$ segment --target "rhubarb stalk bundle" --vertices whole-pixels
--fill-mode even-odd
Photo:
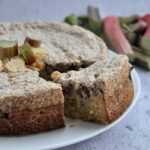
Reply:
[[[105,18],[103,24],[103,28],[107,38],[111,45],[114,50],[116,50],[116,52],[126,54],[132,54],[133,52],[132,48],[129,42],[122,31],[120,26],[119,19],[117,16],[110,16]]]
[[[147,27],[143,36],[141,37],[139,46],[143,49],[143,53],[148,54],[146,55],[150,55],[150,14],[145,15],[142,19],[146,24],[147,22]]]

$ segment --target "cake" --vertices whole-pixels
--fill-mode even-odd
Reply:
[[[122,55],[118,55],[118,56],[112,59],[113,60],[98,61],[86,68],[84,68],[78,71],[69,71],[66,73],[61,73],[55,77],[53,74],[53,78],[54,82],[60,83],[63,88],[65,100],[65,115],[72,118],[86,120],[106,124],[110,123],[115,120],[127,109],[131,102],[134,94],[133,89],[133,85],[130,76],[131,65],[128,62],[127,56]]]
[[[25,37],[32,37],[41,40],[41,47],[46,51],[48,55],[44,61],[45,67],[40,73],[40,74],[44,79],[41,78],[37,72],[30,70],[18,76],[17,74],[14,78],[9,78],[9,73],[5,72],[1,69],[0,76],[2,80],[0,84],[0,135],[15,135],[35,133],[48,130],[64,127],[64,99],[61,86],[53,82],[43,80],[46,79],[50,80],[50,76],[53,71],[58,70],[62,72],[65,72],[72,69],[77,70],[82,67],[85,67],[99,60],[104,60],[108,58],[108,52],[106,47],[103,41],[92,33],[81,28],[77,26],[71,26],[63,23],[45,22],[35,21],[37,22],[27,22],[5,23],[0,23],[0,40],[8,40],[17,41],[19,46],[23,44],[25,40],[26,42],[30,39]],[[33,41],[31,42],[35,41],[30,38]]]
[[[64,127],[64,99],[61,86],[57,84],[50,81],[45,81],[44,79],[40,78],[38,72],[30,70],[22,74],[11,77],[8,73],[2,72],[0,74],[1,83],[0,84],[0,135],[16,135],[34,133],[51,130],[57,128]]]
[[[130,75],[131,67],[126,56],[120,55],[110,60],[108,57],[108,50],[103,41],[92,33],[77,26],[71,26],[64,23],[44,22],[38,21],[34,22],[0,23],[0,42],[4,44],[4,40],[13,40],[18,41],[10,48],[0,47],[0,118],[0,135],[16,135],[36,133],[64,127],[64,113],[68,117],[106,124],[110,123],[118,118],[127,108],[130,104],[133,97],[133,87]],[[13,72],[13,69],[18,70],[13,65],[21,64],[19,69],[25,70],[24,72],[18,73],[12,75],[8,70]],[[45,51],[38,63],[35,54],[39,57],[41,51]],[[14,58],[5,61],[5,54]],[[39,73],[33,70],[41,68]],[[33,42],[36,46],[42,46],[40,47],[32,47]],[[8,67],[5,72],[3,66]],[[18,52],[16,54],[16,48],[19,48]],[[8,49],[5,53],[4,49]],[[40,68],[36,68],[38,64]],[[30,41],[30,43],[25,43]]]

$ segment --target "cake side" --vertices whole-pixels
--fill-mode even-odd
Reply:
[[[128,58],[125,56],[118,56],[109,63],[115,66],[113,67],[110,66],[111,69],[110,70],[114,74],[107,77],[109,78],[105,79],[104,93],[103,93],[106,110],[108,116],[107,120],[102,123],[109,123],[117,119],[127,109],[132,101],[134,94],[134,89],[133,84],[131,78],[131,66],[128,62]],[[106,75],[104,74],[104,76],[108,76]]]
[[[52,99],[48,101],[46,101],[46,98],[56,93],[54,92],[61,91],[62,91],[62,89],[60,85],[49,81],[47,81],[39,77],[39,73],[28,69],[27,72],[26,72],[22,74],[13,76],[10,74],[3,72],[0,73],[0,77],[2,80],[0,84],[0,109],[3,109],[6,105],[12,107],[18,107],[18,109],[34,109],[38,107],[45,107],[50,105],[53,104],[55,105],[59,103],[63,103],[63,99],[59,99],[56,95],[56,99]],[[24,101],[21,99],[29,99],[28,101]],[[40,96],[41,98],[39,101],[38,98],[36,98]],[[61,94],[58,94],[58,96],[59,98]],[[47,93],[46,96],[43,94]]]
[[[64,125],[64,99],[61,86],[57,84],[53,83],[49,81],[46,81],[38,76],[38,73],[30,70],[29,69],[26,73],[9,78],[9,74],[2,72],[1,71],[0,76],[3,81],[1,81],[0,88],[0,134],[3,135],[14,135],[34,133],[42,131],[46,131],[65,126]]]
[[[106,121],[103,122],[107,124],[117,119],[129,106],[132,101],[134,94],[134,89],[132,81],[130,77],[131,76],[130,74],[131,66],[128,62],[128,58],[125,56],[117,56],[116,58],[112,59],[107,67],[111,70],[112,74],[107,76],[104,72],[104,76],[107,77],[103,79],[105,80],[101,80],[101,83],[103,83],[102,94],[103,92],[103,99],[104,101],[107,114],[108,115]],[[110,68],[109,66],[110,64]],[[97,82],[96,84],[98,84]]]
[[[53,80],[61,84],[62,84],[65,100],[65,112],[66,116],[70,117],[102,123],[106,124],[111,122],[119,117],[125,110],[130,104],[133,97],[133,87],[132,82],[129,78],[130,74],[130,65],[126,56],[120,55],[110,61],[106,60],[107,61],[101,61],[97,62],[90,66],[77,72],[78,71],[72,71],[65,73],[60,74],[60,76]]]
[[[37,133],[45,131],[48,131],[66,126],[64,124],[64,107],[62,103],[56,105],[52,105],[48,107],[43,107],[32,110],[27,110],[29,109],[23,110],[13,109],[9,112],[7,113],[3,113],[1,117],[0,118],[0,135],[21,135],[26,134]]]

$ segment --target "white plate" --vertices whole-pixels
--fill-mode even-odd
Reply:
[[[76,120],[66,119],[66,127],[61,129],[55,130],[54,131],[37,134],[29,135],[30,136],[12,137],[0,137],[0,149],[5,150],[30,150],[53,149],[58,148],[69,145],[88,139],[101,133],[109,129],[121,121],[129,112],[132,109],[136,102],[139,95],[140,89],[140,81],[137,73],[135,69],[133,69],[131,75],[133,81],[135,94],[133,100],[131,104],[124,114],[117,120],[110,124],[105,126],[93,123],[80,121],[81,120]],[[112,57],[117,54],[115,54],[112,52],[110,52],[110,56]]]

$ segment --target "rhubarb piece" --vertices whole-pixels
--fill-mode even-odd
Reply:
[[[147,50],[141,49],[141,48],[136,46],[132,46],[133,50],[140,53],[150,56],[150,51],[145,51]]]
[[[140,39],[139,46],[146,52],[150,53],[150,14],[148,14],[146,15],[141,19],[147,23],[147,27],[144,34]]]
[[[66,17],[64,21],[65,22],[71,25],[78,25],[78,19],[76,15],[72,14],[71,15]]]
[[[136,46],[132,46],[132,49],[135,51],[142,53],[144,51],[142,49]]]
[[[28,37],[27,36],[24,43],[26,44],[27,43],[31,46],[36,48],[40,47],[41,43],[41,41],[39,40]]]
[[[139,48],[140,47],[133,46],[134,53],[131,55],[129,55],[129,58],[130,62],[131,62],[146,69],[150,70],[150,56],[147,55],[150,55],[150,53],[148,54],[149,53],[144,53],[143,49]]]
[[[3,66],[1,58],[0,61],[0,72],[3,70]]]
[[[134,50],[134,54],[129,56],[130,62],[133,62],[138,65],[146,69],[150,70],[150,53],[149,53],[145,51],[139,47],[135,46],[132,46],[133,50]]]
[[[147,35],[142,37],[141,36],[140,42],[140,46],[143,50],[143,52],[150,53],[150,34],[148,37]]]
[[[129,16],[131,17],[119,17],[120,24],[126,24],[133,23],[135,20],[134,16]]]
[[[102,23],[100,21],[96,21],[89,19],[88,30],[92,31],[94,33],[99,36],[101,35],[102,31]]]
[[[89,19],[87,16],[79,16],[78,19],[78,25],[84,28],[88,29]]]
[[[20,51],[21,55],[25,61],[26,64],[29,65],[30,65],[36,61],[36,57],[34,55],[32,48],[29,44],[24,44],[24,45],[20,47]]]
[[[129,25],[130,31],[131,32],[141,32],[146,29],[147,25],[147,23],[141,20],[133,24],[131,24]]]
[[[79,16],[81,17],[78,17],[79,26],[80,26],[88,30],[89,30],[99,36],[101,35],[102,29],[102,23],[99,19],[99,21],[95,21],[89,18],[84,16]]]
[[[147,23],[141,20],[135,23],[131,24],[128,24],[130,25],[124,24],[122,25],[124,29],[125,28],[127,31],[132,32],[141,32],[146,29],[147,25]]]
[[[94,18],[95,19],[92,19],[93,15],[93,14],[92,12],[92,17],[82,16],[80,16],[78,17],[72,14],[73,15],[67,16],[64,20],[64,22],[69,24],[72,25],[78,25],[86,29],[91,31],[97,35],[100,36],[102,31],[102,23],[101,21]]]
[[[8,72],[17,73],[24,72],[28,69],[25,67],[25,63],[22,59],[18,58],[11,58],[11,60],[10,61],[6,63],[6,68]]]
[[[126,17],[119,17],[120,24],[128,24],[133,23],[141,19],[142,18],[138,15],[132,15],[134,16]]]
[[[12,41],[4,40],[0,40],[0,58],[10,58],[14,57],[18,55],[18,45],[17,41]]]
[[[116,52],[126,54],[133,53],[133,51],[130,44],[125,36],[122,31],[120,26],[118,17],[116,16],[108,16],[110,17],[106,17],[104,20],[104,31],[106,35],[106,36],[113,48]]]
[[[137,40],[137,34],[132,32],[128,32],[125,34],[129,42],[133,45],[135,45]]]
[[[134,54],[134,63],[146,69],[150,70],[150,56],[145,55],[139,52],[135,51]]]
[[[134,63],[135,59],[135,57],[134,53],[130,54],[127,54],[128,57],[130,62],[133,63]]]

